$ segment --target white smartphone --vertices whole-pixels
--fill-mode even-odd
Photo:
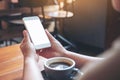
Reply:
[[[30,16],[32,17],[24,17],[23,20],[25,27],[27,30],[30,36],[32,42],[36,50],[39,49],[46,48],[51,46],[51,44],[46,34],[42,24],[39,18],[40,17],[34,16]]]

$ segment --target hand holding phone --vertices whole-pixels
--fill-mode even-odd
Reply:
[[[25,26],[28,32],[32,42],[36,50],[39,49],[46,48],[51,46],[51,44],[46,34],[42,24],[39,18],[40,17],[34,16],[30,16],[32,17],[24,17],[23,20]]]

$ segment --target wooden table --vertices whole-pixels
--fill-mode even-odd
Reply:
[[[17,45],[7,46],[9,47],[0,48],[0,80],[22,80],[23,65],[23,58],[22,53],[19,47],[20,46],[18,43]],[[42,69],[43,69],[43,63],[40,64]],[[42,61],[43,61],[43,57],[40,57]]]

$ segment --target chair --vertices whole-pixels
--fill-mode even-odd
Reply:
[[[6,46],[9,45],[11,45],[13,43],[11,42],[20,43],[20,41],[15,39],[16,38],[22,38],[22,31],[24,30],[24,26],[23,23],[19,23],[21,22],[17,20],[22,20],[23,15],[22,14],[21,12],[16,12],[18,13],[11,13],[8,15],[3,16],[2,20],[7,24],[7,28],[5,29],[1,29],[0,32],[0,40],[4,42],[5,42]],[[8,43],[9,41],[9,44]]]
[[[1,19],[0,22],[0,31],[2,28]],[[4,41],[0,40],[0,44],[4,43],[2,42]]]
[[[19,43],[19,41],[15,40],[15,38],[22,37],[22,33],[23,29],[21,28],[19,28],[15,27],[17,28],[4,29],[0,30],[0,41],[5,42],[5,46],[12,45],[12,42]],[[8,43],[9,41],[9,45]]]
[[[7,28],[4,29],[4,25],[2,25],[2,22],[0,26],[1,26],[0,31],[0,40],[1,44],[5,42],[6,45],[5,46],[13,44],[11,43],[13,42],[17,43],[21,42],[17,40],[14,38],[22,37],[22,32],[24,28],[24,26],[16,23],[14,23],[11,21],[18,19],[22,19],[22,13],[21,12],[11,13],[11,12],[10,10],[7,12],[10,12],[9,14],[6,14],[0,17],[1,18],[1,22],[3,21],[4,22],[7,24]]]

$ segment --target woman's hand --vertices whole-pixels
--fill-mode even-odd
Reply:
[[[48,37],[51,43],[51,47],[49,48],[42,49],[37,51],[38,54],[42,56],[47,58],[54,57],[64,56],[64,54],[67,50],[53,37],[47,30],[45,30]]]
[[[25,29],[23,32],[24,38],[22,42],[21,43],[20,47],[23,53],[25,59],[26,58],[32,58],[36,60],[38,60],[38,56],[39,57],[37,54],[39,54],[41,56],[48,58],[55,57],[64,56],[67,50],[50,34],[46,29],[46,33],[51,43],[51,47],[43,49],[37,50],[37,53],[36,55],[36,51],[33,45],[30,40],[28,33]]]
[[[23,34],[24,38],[21,43],[20,47],[24,57],[24,59],[28,59],[27,58],[36,60],[37,62],[39,58],[39,57],[36,53],[36,51],[33,45],[30,40],[30,38],[27,31],[25,30],[24,29]]]

